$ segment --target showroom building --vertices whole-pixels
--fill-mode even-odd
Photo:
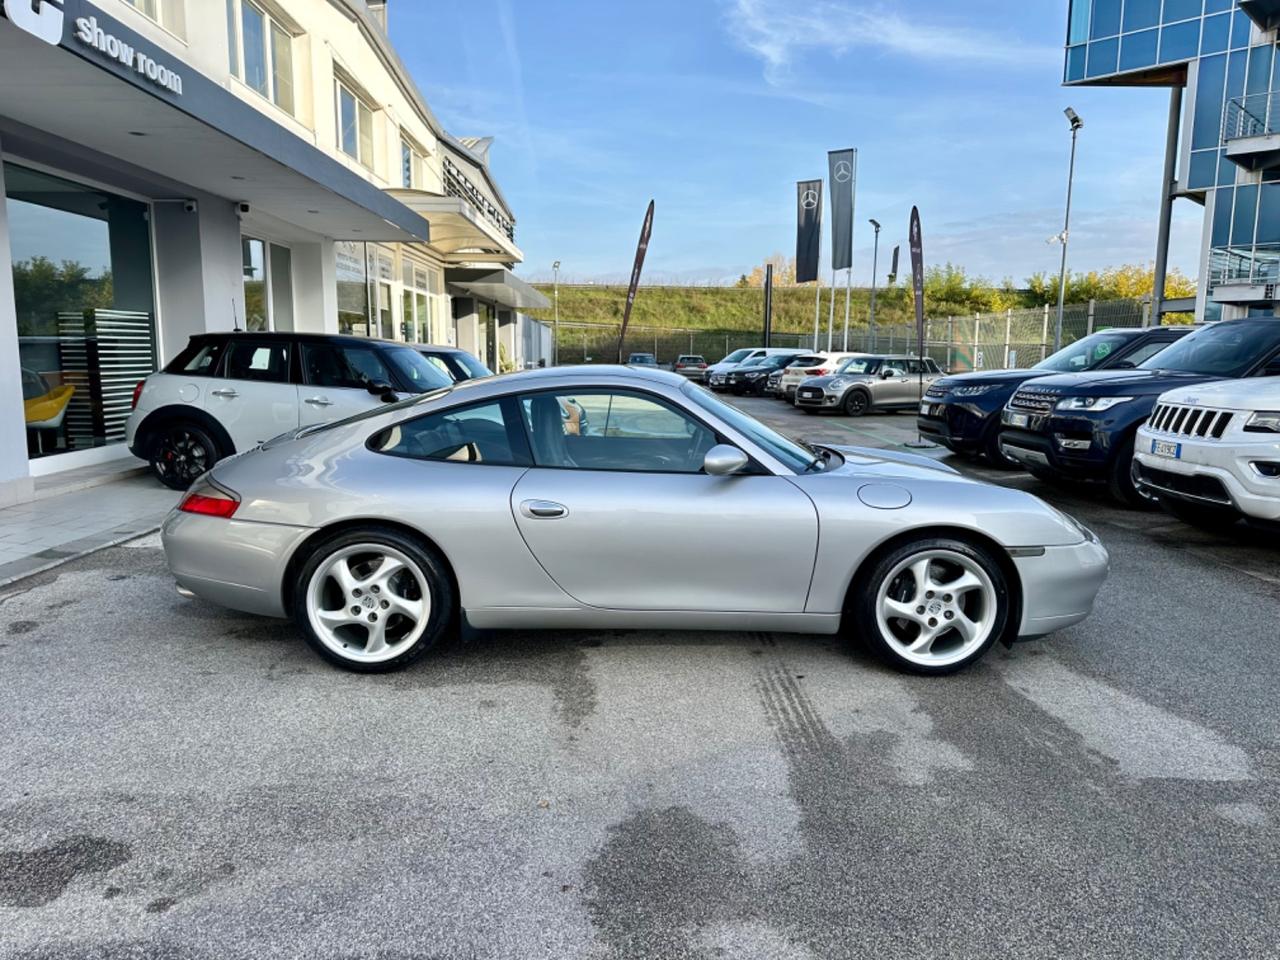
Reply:
[[[1280,25],[1280,0],[1071,0],[1064,76],[1067,85],[1133,85],[1170,87],[1171,93],[1167,171],[1162,222],[1166,236],[1171,205],[1180,199],[1202,205],[1204,212],[1196,316],[1208,320],[1275,313],[1280,275],[1280,59],[1277,55],[1277,29]]]
[[[385,2],[352,0],[0,0],[0,162],[0,503],[24,499],[38,476],[126,456],[121,440],[135,384],[178,352],[193,333],[235,329],[340,333],[459,345],[497,369],[537,364],[550,353],[545,329],[519,312],[547,305],[545,299],[510,271],[523,257],[515,242],[515,217],[488,169],[488,138],[454,138],[441,127],[387,39]]]

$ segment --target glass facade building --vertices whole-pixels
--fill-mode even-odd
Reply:
[[[1276,54],[1280,0],[1072,0],[1069,12],[1064,80],[1067,85],[1185,86],[1178,170],[1178,194],[1204,204],[1206,220],[1205,240],[1201,254],[1198,314],[1208,319],[1274,310],[1274,296],[1263,288],[1280,281],[1280,142],[1272,142],[1280,132],[1280,61]]]

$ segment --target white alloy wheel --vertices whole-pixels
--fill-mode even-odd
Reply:
[[[307,585],[306,614],[316,637],[339,658],[361,664],[375,664],[391,660],[412,648],[427,628],[431,612],[431,593],[427,577],[417,562],[399,550],[381,543],[359,543],[341,547],[318,564]]]
[[[963,662],[987,643],[998,620],[999,600],[994,583],[984,568],[972,557],[958,551],[943,548],[923,550],[907,556],[894,566],[878,585],[875,607],[878,631],[894,654],[911,663],[928,668],[943,668]]]

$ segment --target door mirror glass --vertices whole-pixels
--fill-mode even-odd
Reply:
[[[715,445],[705,456],[703,468],[706,474],[713,476],[730,476],[741,472],[746,469],[749,464],[749,458],[743,451],[734,446],[726,444]]]

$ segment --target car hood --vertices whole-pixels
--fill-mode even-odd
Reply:
[[[1262,377],[1216,381],[1176,388],[1161,395],[1162,402],[1250,411],[1280,409],[1280,377]]]
[[[1129,369],[1096,371],[1073,374],[1059,374],[1035,379],[1034,388],[1039,391],[1069,396],[1156,396],[1172,388],[1212,381],[1219,378],[1205,375],[1153,370]]]
[[[969,386],[1015,386],[1027,380],[1047,376],[1045,372],[1032,369],[1006,369],[977,371],[955,375],[949,375],[935,382],[934,386],[951,389]]]
[[[845,463],[823,474],[867,477],[909,479],[946,479],[972,483],[951,466],[923,455],[887,449],[822,444],[842,455]]]

